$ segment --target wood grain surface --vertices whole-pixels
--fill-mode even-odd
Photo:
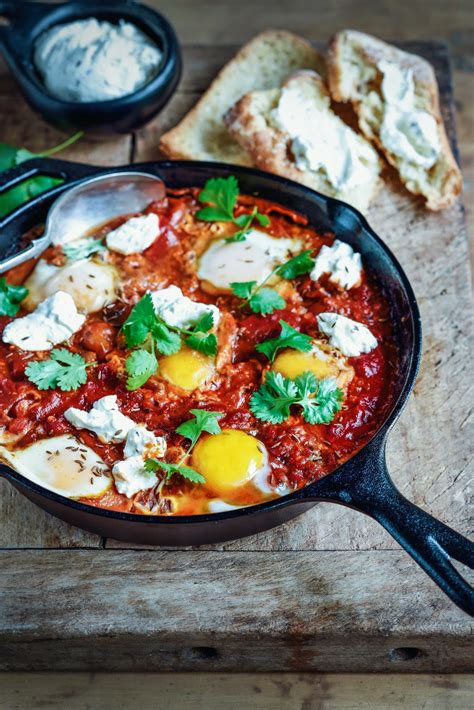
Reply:
[[[111,549],[127,547],[122,543],[105,541],[55,521],[2,483],[0,494],[0,542],[6,590],[0,621],[1,667],[5,669],[216,670],[377,670],[456,671],[472,669],[471,624],[373,521],[353,512],[333,505],[320,505],[300,518],[268,533],[204,550],[176,551]],[[412,281],[421,307],[425,336],[423,366],[412,398],[391,436],[388,454],[394,480],[408,497],[465,534],[469,534],[468,481],[472,474],[472,328],[468,246],[462,202],[440,214],[427,213],[416,199],[408,196],[387,170],[387,184],[370,213],[370,222],[399,258]],[[223,33],[223,4],[213,4],[203,40],[203,23],[197,22],[197,3],[177,3],[189,12],[186,31],[178,27],[184,45],[185,71],[179,91],[159,118],[135,136],[100,144],[83,140],[62,157],[103,165],[158,158],[159,134],[179,119],[234,50],[233,44],[260,29],[261,19],[249,2],[240,3],[232,32]],[[0,110],[1,140],[36,150],[55,144],[61,137],[30,112],[19,95],[9,74],[0,73]],[[454,141],[453,101],[446,46],[431,42],[405,45],[427,57],[436,67],[448,131]],[[314,37],[317,23],[304,25],[303,2],[294,2],[292,29]],[[272,25],[281,27],[284,2],[272,4]],[[441,3],[435,3],[422,30],[428,35],[433,12],[442,12]],[[174,20],[172,2],[159,4]],[[415,654],[400,657],[395,650],[408,647]],[[383,16],[384,2],[377,11]]]
[[[12,673],[7,676],[0,688],[0,707],[10,710],[65,710],[109,710],[116,707],[138,707],[142,710],[212,710],[239,710],[248,706],[252,710],[351,710],[373,708],[384,710],[423,708],[430,710],[468,710],[473,707],[474,680],[466,675],[410,675],[394,674],[390,676],[351,674],[241,674],[231,675],[219,673],[136,674]]]

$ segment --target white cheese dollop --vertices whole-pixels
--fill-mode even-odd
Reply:
[[[283,238],[276,238],[253,228],[247,233],[245,241],[235,242],[227,242],[223,239],[213,240],[200,258],[197,272],[198,278],[208,282],[220,291],[230,291],[232,282],[256,281],[261,282],[269,276],[276,265],[280,264],[287,260],[292,254],[301,250],[301,242],[295,239]]]
[[[35,45],[34,62],[50,95],[65,101],[81,102],[105,101],[119,98],[131,93],[142,87],[158,74],[163,54],[150,38],[135,26],[123,20],[116,24],[91,18],[54,26],[41,35]]]
[[[105,306],[115,300],[117,274],[113,266],[88,259],[83,259],[67,263],[63,266],[56,266],[41,259],[36,266],[24,284],[29,292],[23,304],[27,310],[31,310],[44,299],[58,291],[70,294],[78,308],[85,313],[92,313],[100,310]]]
[[[130,498],[139,491],[148,489],[156,485],[158,481],[156,473],[151,471],[147,471],[144,466],[144,460],[142,456],[136,455],[115,463],[112,469],[116,487],[119,493],[123,494]]]
[[[343,289],[350,289],[359,284],[361,280],[362,264],[361,255],[353,250],[350,245],[339,240],[335,240],[331,246],[324,245],[315,258],[315,264],[310,274],[310,278],[316,282],[323,273],[330,273],[330,281],[340,285]]]
[[[139,455],[146,455],[161,458],[165,455],[167,447],[164,437],[157,437],[142,424],[138,424],[128,432],[124,449],[124,456],[127,458]]]
[[[317,315],[317,321],[319,330],[329,337],[329,344],[337,349],[344,355],[348,357],[356,357],[363,353],[367,353],[377,347],[377,340],[366,326],[344,316],[334,313],[326,312]]]
[[[62,291],[58,291],[45,300],[29,315],[14,320],[5,327],[2,337],[4,342],[13,344],[24,350],[33,351],[51,350],[55,345],[66,341],[81,328],[85,320],[85,316],[79,313],[71,295]]]
[[[439,134],[436,119],[429,113],[416,107],[415,87],[412,70],[384,60],[379,62],[378,67],[383,74],[382,87],[382,93],[384,101],[384,114],[380,132],[380,138],[385,147],[394,155],[424,169],[430,169],[436,162],[441,150]]]
[[[119,409],[116,395],[109,395],[101,398],[95,401],[90,411],[86,411],[73,407],[68,408],[64,413],[65,418],[77,428],[84,428],[89,430],[96,434],[100,441],[107,443],[119,443],[125,440],[129,431],[137,425],[133,420],[121,413]]]
[[[159,229],[159,220],[157,214],[151,213],[149,214],[131,218],[127,221],[112,231],[107,234],[106,243],[108,248],[123,255],[127,255],[141,252],[148,248],[154,242],[158,235]]]
[[[339,190],[358,187],[373,182],[373,171],[378,168],[378,156],[369,144],[359,138],[351,129],[329,112],[325,104],[318,107],[312,98],[307,96],[299,85],[295,83],[283,88],[277,107],[271,113],[271,120],[276,128],[288,134],[291,141],[291,149],[295,159],[296,167],[301,170],[322,171],[335,189]]]
[[[193,326],[205,313],[212,313],[214,320],[214,327],[218,324],[220,317],[220,312],[218,308],[211,304],[205,304],[194,301],[184,295],[179,287],[172,285],[164,289],[153,292],[151,294],[156,314],[169,326],[181,328],[188,328]]]

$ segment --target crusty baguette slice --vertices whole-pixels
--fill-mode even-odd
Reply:
[[[328,92],[320,76],[315,71],[298,71],[289,76],[279,88],[249,92],[236,103],[227,114],[225,120],[231,135],[241,144],[257,167],[289,178],[302,183],[324,194],[344,200],[365,211],[379,185],[380,160],[376,151],[369,142],[350,128],[332,111]]]
[[[279,86],[287,75],[297,69],[304,68],[324,70],[324,61],[321,55],[304,39],[285,31],[267,31],[258,35],[240,49],[234,57],[221,71],[194,107],[177,126],[161,137],[160,148],[169,157],[179,159],[210,160],[236,164],[251,165],[251,159],[229,134],[224,124],[223,117],[227,110],[244,94],[252,90]]]
[[[365,135],[375,143],[398,172],[402,181],[408,190],[425,198],[427,207],[433,210],[440,210],[452,204],[462,188],[462,177],[449,145],[440,111],[438,88],[433,68],[428,62],[416,55],[407,53],[371,36],[353,30],[345,30],[335,35],[330,44],[328,56],[328,76],[331,95],[336,101],[351,102],[357,114],[360,128]],[[387,113],[387,105],[382,86],[387,64],[405,74],[413,83],[416,109],[432,116],[437,124],[434,130],[435,140],[437,132],[438,154],[433,153],[433,166],[423,165],[393,151],[394,143],[387,145],[387,132],[383,132],[383,123]],[[396,89],[392,79],[391,90]],[[431,142],[432,151],[436,146]],[[414,112],[407,114],[413,118]],[[410,122],[404,121],[405,127]]]

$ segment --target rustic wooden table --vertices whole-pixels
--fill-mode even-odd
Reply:
[[[0,623],[1,667],[6,670],[301,671],[372,671],[453,673],[472,670],[471,624],[372,520],[333,505],[319,506],[287,525],[256,537],[206,549],[170,550],[140,550],[76,530],[49,517],[2,483],[0,490],[0,541],[6,593]],[[425,333],[423,366],[413,397],[391,436],[388,455],[394,480],[408,497],[463,533],[469,535],[468,483],[472,473],[472,361],[471,301],[468,246],[462,202],[440,215],[427,213],[388,176],[388,185],[369,215],[371,223],[397,254],[413,283],[421,308]],[[424,37],[425,41],[403,45],[428,57],[436,66],[447,127],[454,141],[453,99],[446,46],[431,40],[440,35],[449,41],[455,62],[456,106],[469,205],[474,159],[472,144],[472,61],[468,45],[469,3],[459,2],[448,8],[439,0],[430,3],[430,11],[415,23],[412,18],[423,10],[423,0],[411,3],[409,9],[392,2],[358,4],[357,13],[350,1],[320,3],[317,9],[302,0],[232,4],[186,0],[154,2],[175,24],[184,48],[185,70],[179,91],[161,116],[138,134],[104,144],[82,141],[63,157],[103,165],[158,158],[158,136],[184,113],[239,43],[268,26],[285,27],[321,42],[338,28],[349,26],[403,40]],[[355,677],[286,676],[279,688],[272,676],[242,682],[254,707],[271,707],[258,699],[264,691],[277,708],[286,696],[298,708],[308,698],[323,703],[306,707],[357,707],[354,693],[379,707],[411,706],[415,686],[437,708],[452,691],[450,707],[468,707],[466,678],[441,680],[435,676],[373,684],[375,695],[363,694]],[[0,74],[0,140],[38,150],[54,144],[59,135],[31,113],[19,95],[12,79],[4,69]],[[6,707],[23,707],[12,702],[35,694],[14,674],[5,686]],[[230,705],[244,699],[238,682],[223,680]],[[94,684],[83,676],[77,683],[77,697],[96,693]],[[199,682],[196,706],[211,707]],[[188,674],[177,685],[190,696],[193,680]],[[152,688],[140,675],[136,687]],[[102,676],[103,689],[111,688],[113,682]],[[62,678],[58,686],[63,693],[69,682]],[[38,697],[47,690],[38,679]],[[219,675],[208,682],[215,688]]]

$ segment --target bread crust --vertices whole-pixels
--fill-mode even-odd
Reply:
[[[179,124],[161,137],[160,148],[169,158],[215,160],[244,165],[251,165],[251,158],[229,134],[225,126],[223,117],[226,112],[243,94],[256,89],[267,89],[273,86],[278,86],[291,71],[304,67],[325,71],[324,59],[307,41],[285,30],[269,30],[259,34],[242,47],[237,53],[220,71],[207,90]]]
[[[313,86],[315,91],[327,104],[327,111],[331,113],[330,104],[330,96],[322,79],[315,71],[301,70],[290,75],[280,88],[262,92],[250,92],[242,97],[226,114],[225,121],[230,133],[243,147],[258,168],[280,175],[301,183],[315,190],[349,202],[363,211],[367,209],[369,203],[379,189],[381,182],[378,178],[379,163],[376,168],[373,183],[368,189],[351,190],[351,194],[341,193],[318,173],[298,168],[290,153],[287,134],[268,123],[264,116],[269,113],[278,102],[282,90],[293,82],[304,82]]]
[[[353,30],[345,30],[336,34],[330,41],[327,58],[328,81],[331,94],[334,100],[352,104],[359,119],[359,128],[377,147],[384,155],[389,163],[397,169],[397,158],[383,144],[378,134],[372,130],[362,118],[362,111],[365,96],[358,96],[350,87],[349,83],[345,81],[347,69],[344,59],[344,51],[348,46],[367,67],[374,67],[382,60],[395,63],[401,67],[412,71],[417,95],[421,100],[424,109],[434,117],[437,125],[441,151],[436,164],[441,173],[439,186],[426,193],[408,186],[400,175],[401,180],[410,191],[424,195],[427,208],[435,211],[450,207],[462,190],[462,176],[451,149],[441,114],[438,87],[434,70],[431,64],[419,56],[408,53],[372,36]]]

